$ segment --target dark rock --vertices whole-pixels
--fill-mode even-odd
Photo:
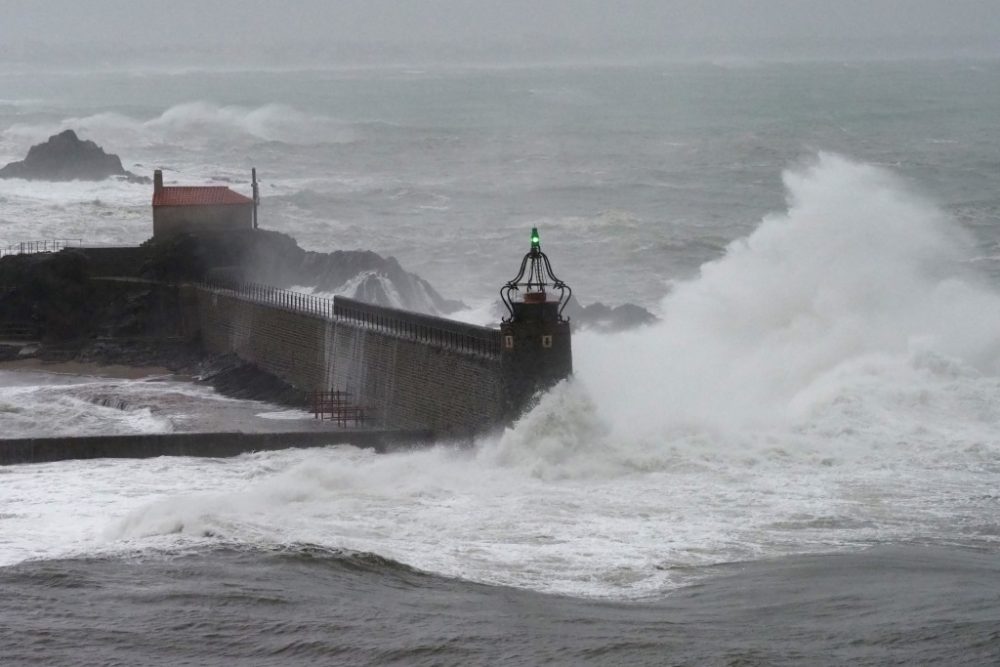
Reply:
[[[198,382],[209,384],[219,393],[233,398],[263,401],[293,407],[302,407],[309,404],[309,394],[293,387],[279,378],[257,367],[242,360],[234,354],[214,356],[202,362],[198,376]]]
[[[573,295],[562,312],[563,317],[568,318],[574,331],[586,329],[593,329],[604,332],[619,332],[659,322],[659,318],[644,308],[634,304],[628,303],[613,307],[597,302],[584,307]],[[501,301],[496,301],[493,311],[497,319],[508,316],[508,312]]]
[[[21,353],[24,346],[15,344],[4,344],[0,343],[0,362],[11,361],[22,357]]]
[[[24,160],[10,163],[0,170],[0,178],[20,178],[30,180],[65,181],[78,180],[95,181],[113,177],[121,177],[131,182],[142,183],[150,183],[150,178],[136,175],[124,169],[120,159],[117,155],[107,153],[93,141],[79,139],[74,130],[66,130],[58,134],[51,136],[46,142],[32,146]]]
[[[460,302],[443,299],[426,281],[402,269],[396,260],[368,252],[313,253],[302,250],[290,236],[258,229],[254,232],[198,236],[182,235],[152,240],[118,258],[84,248],[47,253],[6,256],[0,259],[0,335],[18,340],[39,339],[46,343],[46,353],[72,358],[87,341],[106,339],[182,337],[179,296],[170,283],[224,279],[230,282],[256,282],[282,288],[300,285],[329,291],[349,281],[355,288],[349,296],[370,302],[435,314],[452,312],[464,306]],[[93,280],[95,276],[146,278],[165,284],[157,285],[142,281],[114,282]]]
[[[185,341],[179,342],[148,340],[95,340],[88,341],[76,350],[73,359],[82,362],[90,362],[102,365],[155,366],[162,367],[178,373],[195,374],[206,356],[197,343]],[[51,354],[51,348],[43,348],[39,356],[47,359]]]
[[[571,297],[562,314],[569,318],[574,328],[592,328],[607,332],[616,332],[652,324],[659,321],[657,317],[643,307],[628,303],[613,308],[599,302],[583,307],[575,297]]]
[[[337,292],[354,299],[382,306],[400,308],[435,315],[451,313],[466,307],[461,301],[444,299],[427,281],[412,273],[405,271],[394,257],[385,258],[371,251],[335,251],[330,253],[306,252],[303,262],[296,278],[297,284],[312,286],[322,292]],[[353,287],[350,291],[343,288],[349,284]]]
[[[92,317],[92,292],[86,258],[72,252],[5,256],[0,263],[0,283],[8,287],[0,297],[0,323],[41,332],[44,340],[74,341],[89,334],[87,324]]]
[[[234,354],[206,356],[197,343],[157,341],[100,340],[87,343],[74,349],[44,345],[37,356],[48,361],[70,361],[90,362],[105,365],[159,366],[177,373],[194,377],[198,383],[210,385],[220,394],[233,398],[264,401],[286,406],[302,408],[309,405],[309,394],[293,387],[279,378],[242,360]],[[118,398],[98,396],[95,400],[104,406],[125,409]],[[0,361],[18,357],[15,353],[0,345]]]
[[[260,229],[251,231],[193,235],[183,234],[147,240],[149,259],[142,271],[142,278],[171,282],[186,280],[236,283],[255,282],[281,288],[308,286],[320,292],[335,292],[370,303],[436,315],[454,312],[466,307],[461,301],[444,299],[426,280],[403,269],[395,258],[385,258],[371,251],[336,251],[328,253],[305,251],[288,235]]]

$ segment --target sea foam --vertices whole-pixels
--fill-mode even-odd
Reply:
[[[1000,383],[997,376],[998,296],[967,270],[972,245],[955,223],[886,171],[831,155],[786,173],[788,211],[768,217],[689,282],[679,283],[661,305],[662,323],[633,333],[575,337],[576,376],[539,398],[537,406],[504,433],[481,438],[472,448],[444,444],[422,451],[377,455],[348,447],[265,453],[222,461],[112,462],[87,467],[88,482],[102,487],[101,505],[88,493],[47,493],[48,503],[26,502],[24,494],[7,497],[16,534],[6,530],[6,560],[65,549],[58,535],[32,528],[78,515],[89,533],[73,542],[87,549],[112,551],[218,541],[270,545],[318,544],[328,548],[372,552],[421,569],[470,580],[578,595],[629,597],[664,591],[698,577],[699,566],[804,552],[823,552],[910,540],[996,545],[995,479],[1000,469]],[[81,473],[71,463],[46,468],[71,486]],[[4,488],[33,487],[28,469],[9,474]]]
[[[806,423],[852,383],[863,383],[875,366],[884,381],[907,387],[919,376],[934,382],[932,357],[964,376],[996,375],[1000,356],[1000,295],[970,272],[963,261],[974,253],[972,243],[956,223],[887,171],[824,153],[807,166],[785,173],[789,211],[767,217],[751,235],[730,244],[722,258],[704,265],[696,279],[680,284],[661,302],[661,324],[613,337],[582,336],[576,341],[577,369],[609,423],[624,435],[663,435],[687,428],[736,431],[752,428],[786,428]]]

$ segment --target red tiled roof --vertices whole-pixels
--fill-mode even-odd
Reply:
[[[254,203],[251,199],[224,186],[168,186],[163,188],[158,192],[154,192],[152,206],[187,206],[210,205],[242,205]]]

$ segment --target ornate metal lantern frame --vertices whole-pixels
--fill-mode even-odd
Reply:
[[[503,318],[503,322],[511,322],[514,316],[514,296],[523,290],[525,303],[533,299],[544,303],[547,297],[546,288],[551,287],[560,291],[558,312],[557,316],[559,321],[569,321],[561,316],[572,295],[572,289],[564,282],[555,276],[547,255],[540,249],[540,238],[536,227],[531,230],[531,248],[522,260],[518,274],[500,289],[501,298],[509,313],[508,317]]]

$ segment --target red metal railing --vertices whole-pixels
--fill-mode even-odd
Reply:
[[[369,419],[364,408],[351,403],[349,399],[350,392],[336,390],[332,391],[315,391],[312,395],[312,409],[315,419],[330,420],[342,427],[353,426],[361,426]]]

